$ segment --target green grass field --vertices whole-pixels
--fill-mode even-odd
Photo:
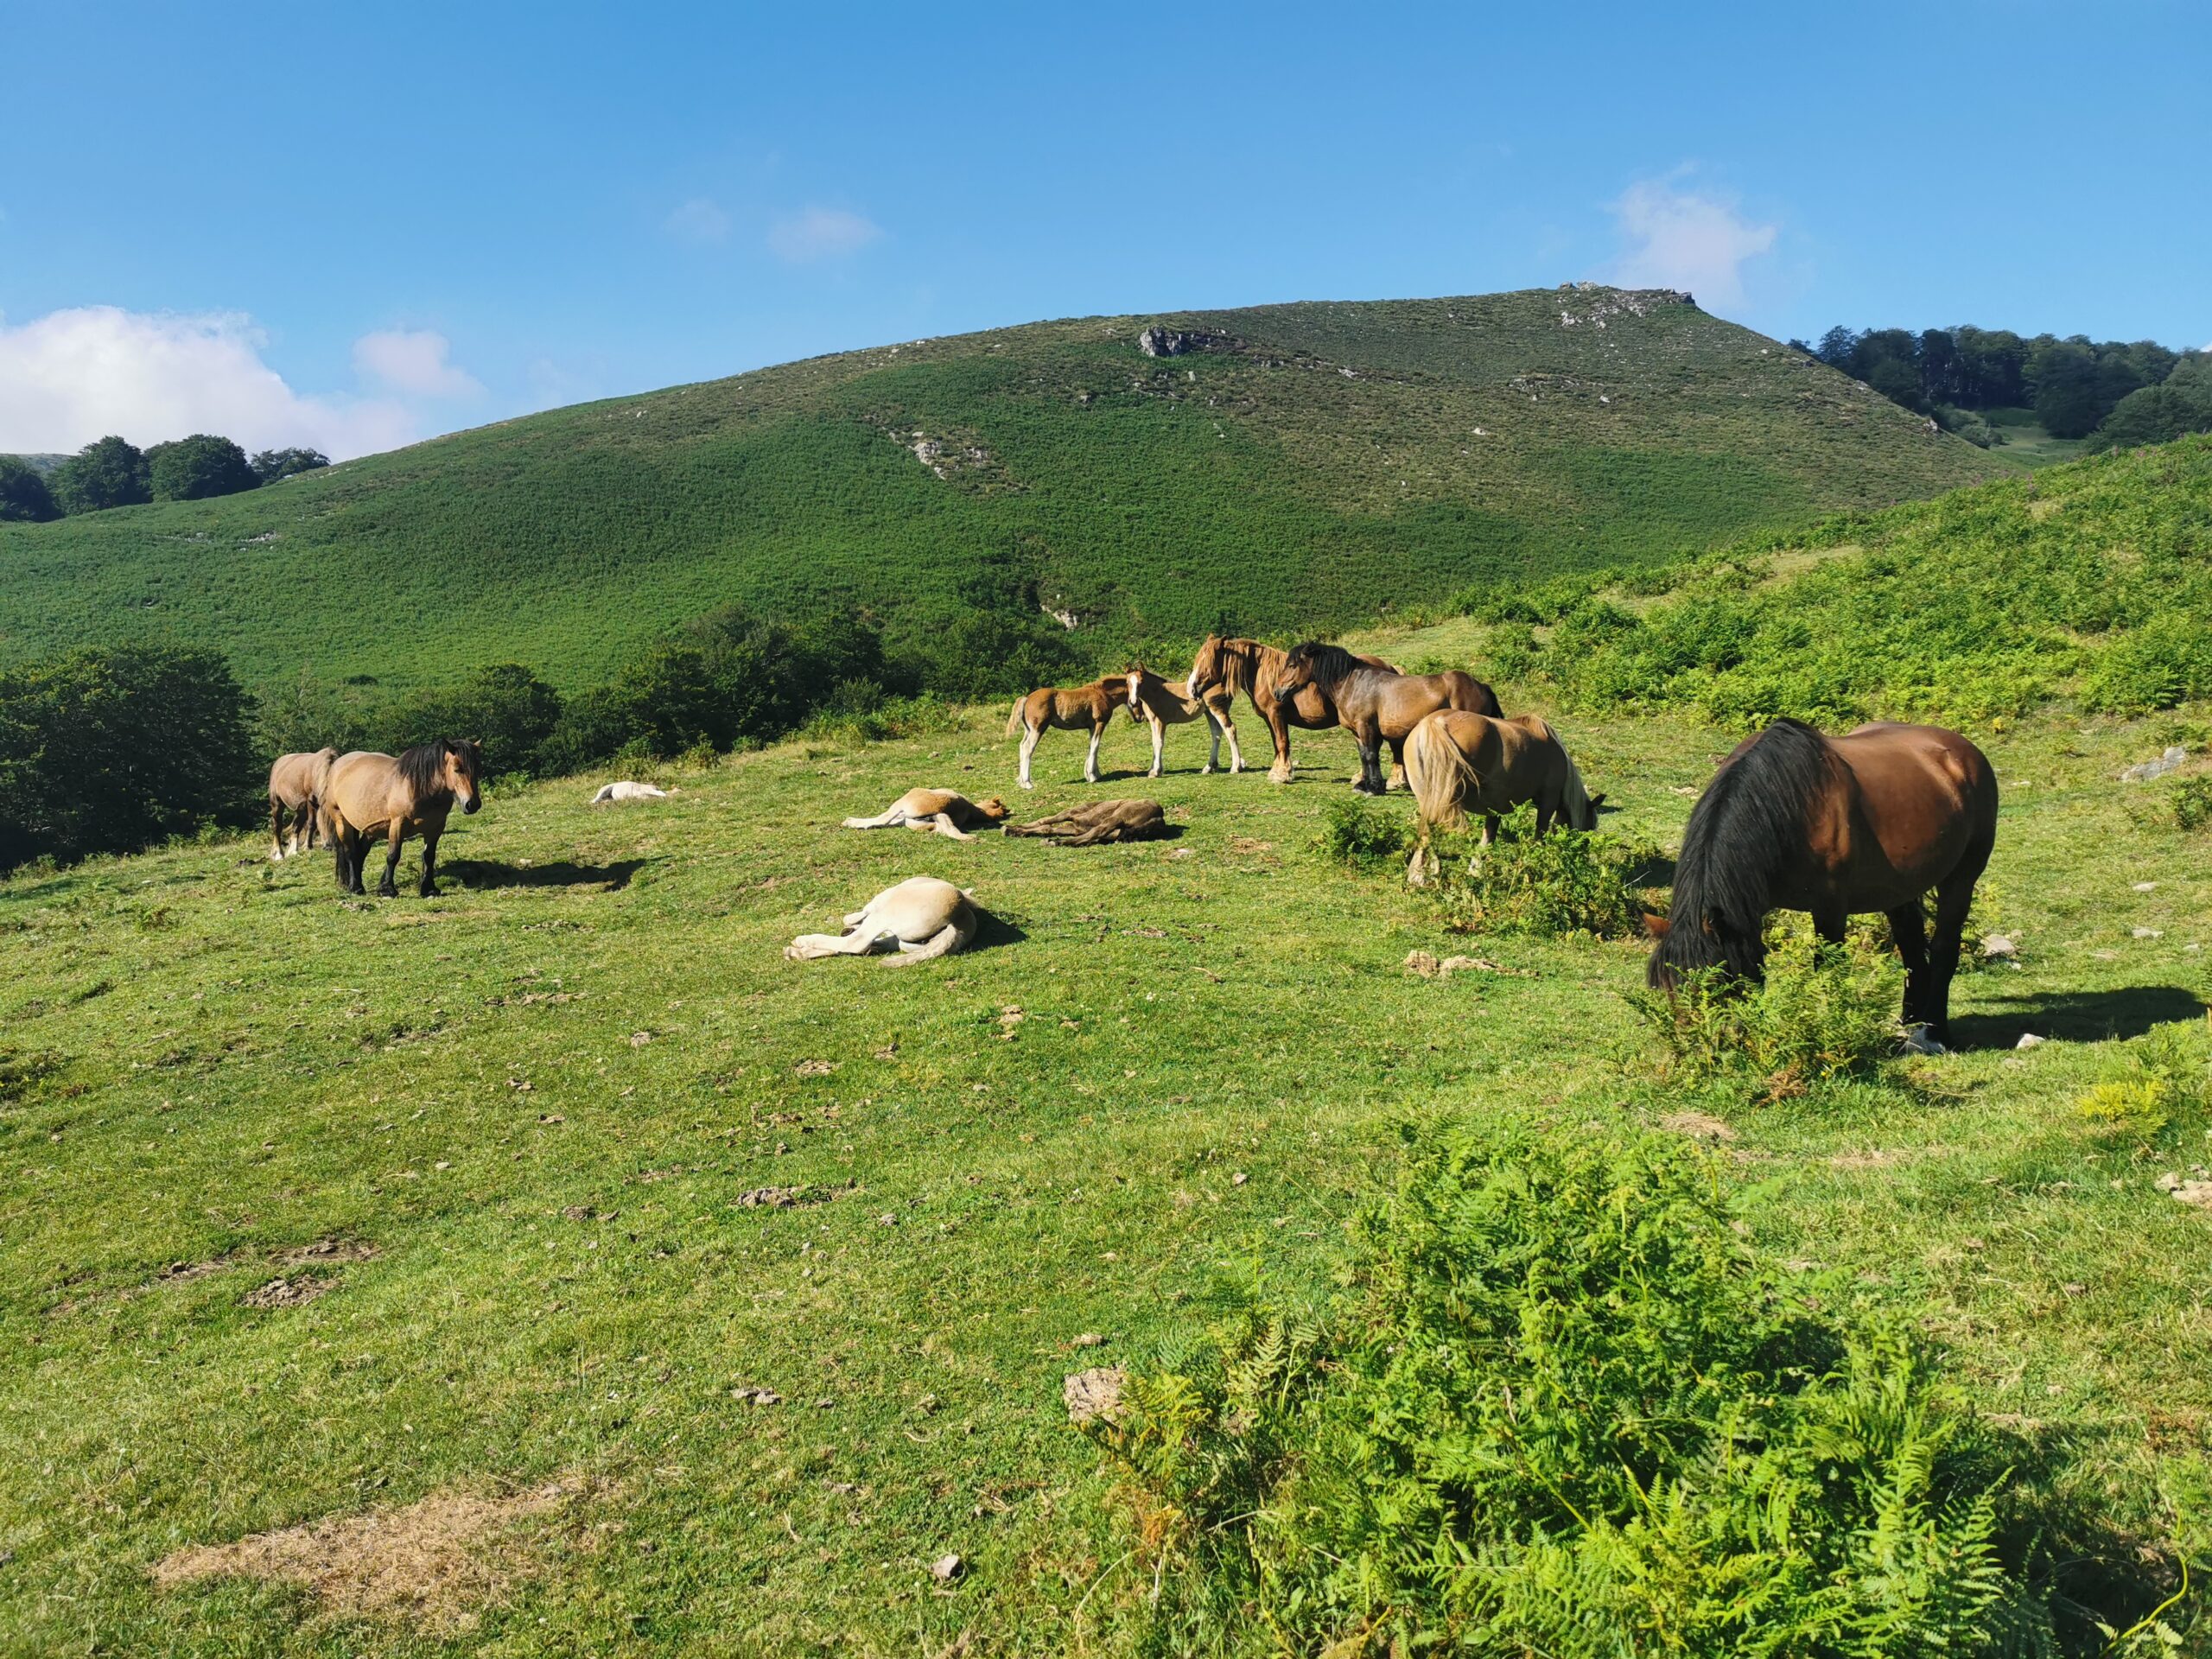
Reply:
[[[1190,635],[1224,619],[1246,632],[1344,626],[1484,583],[1669,557],[1836,510],[1878,507],[2004,474],[2006,467],[1811,359],[1688,306],[1603,289],[1421,301],[1281,306],[1157,319],[1233,334],[1239,349],[1153,359],[1137,349],[1146,316],[1065,321],[861,351],[538,415],[440,439],[215,501],[134,507],[0,532],[0,662],[36,658],[85,642],[153,639],[221,650],[251,690],[370,676],[395,689],[450,681],[467,664],[519,660],[566,690],[593,683],[658,632],[729,601],[792,613],[849,602],[880,613],[895,643],[925,639],[983,555],[1001,555],[1101,643]]]
[[[2077,459],[2088,449],[2090,439],[2060,439],[2050,435],[2028,410],[1999,410],[1986,411],[1986,419],[2002,430],[2005,442],[1987,453],[2024,469],[2032,471]]]
[[[1354,1202],[1390,1179],[1390,1125],[1405,1114],[1644,1124],[1713,1103],[1668,1090],[1621,994],[1641,980],[1630,944],[1452,938],[1395,881],[1331,868],[1309,845],[1353,758],[1340,735],[1300,737],[1300,781],[1199,775],[1191,728],[1171,734],[1169,777],[1143,780],[1141,728],[1116,726],[1101,789],[1080,785],[1077,739],[1047,738],[1029,811],[1104,794],[1156,794],[1182,831],[1172,842],[1087,851],[828,828],[920,782],[1015,794],[994,710],[950,733],[854,750],[786,746],[684,773],[665,803],[592,810],[587,779],[495,792],[448,838],[441,897],[342,902],[321,854],[272,869],[252,839],[222,840],[0,881],[0,1028],[9,1049],[0,1140],[0,1643],[17,1654],[1109,1653],[1138,1645],[1147,1586],[1132,1580],[1093,1449],[1063,1422],[1061,1377],[1202,1326],[1225,1278],[1324,1283]],[[1969,1052],[1894,1064],[1885,1079],[1726,1114],[1713,1167],[1739,1194],[1758,1251],[1917,1323],[1987,1409],[2031,1438],[2052,1481],[2154,1553],[2168,1535],[2159,1468],[2205,1446],[2208,1217],[2153,1185],[2212,1159],[2201,1122],[2139,1147],[2099,1137],[2074,1102],[2153,1029],[2205,1018],[2212,897],[2202,837],[2152,825],[2113,774],[2159,746],[2155,723],[2050,717],[1988,739],[2006,799],[1982,911],[2019,939],[2019,963],[1962,976],[1954,1008]],[[973,953],[902,971],[863,960],[791,965],[778,951],[894,879],[927,871],[969,885],[996,921]],[[1675,721],[1560,719],[1619,825],[1671,845],[1727,734]],[[251,1573],[156,1584],[170,1553],[334,1516],[373,1520],[308,1550],[335,1600]],[[506,1525],[440,1551],[391,1518],[423,1498],[540,1493]],[[1400,967],[1410,950],[1473,950],[1510,971],[1426,981]],[[410,1610],[361,1611],[360,1573],[380,1567],[421,1596]],[[1457,633],[1376,637],[1404,658],[1458,654]],[[793,1208],[743,1202],[764,1187],[798,1187]]]

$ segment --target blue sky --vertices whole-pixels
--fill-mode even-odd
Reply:
[[[1596,277],[1690,285],[1707,308],[1782,337],[1851,324],[1979,323],[2200,346],[2212,340],[2212,9],[2194,3],[1929,0],[1908,6],[1675,4],[1554,7],[387,5],[362,7],[7,4],[0,16],[10,67],[0,105],[0,449],[67,449],[113,429],[143,444],[202,428],[352,454],[550,404],[700,378],[824,351],[1065,315],[1484,291]]]

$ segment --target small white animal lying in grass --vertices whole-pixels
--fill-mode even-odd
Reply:
[[[870,830],[903,824],[911,829],[931,830],[955,840],[975,840],[972,830],[997,823],[1008,817],[1008,809],[996,797],[977,804],[955,791],[927,788],[908,790],[884,812],[873,817],[852,817],[842,821],[847,829]]]
[[[602,786],[592,798],[591,804],[632,800],[664,798],[671,792],[645,783],[625,780],[610,783]]]
[[[815,934],[798,936],[783,953],[789,960],[804,961],[836,955],[855,956],[896,950],[893,963],[904,965],[953,953],[966,946],[976,931],[976,913],[967,893],[946,881],[929,877],[910,878],[876,894],[862,910],[844,916],[842,936]]]

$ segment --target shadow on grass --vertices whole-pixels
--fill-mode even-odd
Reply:
[[[439,864],[437,873],[441,880],[448,879],[472,891],[517,888],[568,887],[597,887],[608,892],[621,891],[648,860],[629,858],[602,865],[584,865],[568,861],[518,866],[497,861],[456,860]]]
[[[1999,999],[1996,1008],[1955,1015],[1951,1027],[1960,1046],[2013,1047],[2022,1034],[2080,1041],[2134,1038],[2158,1025],[2203,1019],[2205,1005],[2196,993],[2177,985],[2148,985],[2107,990],[2037,994]]]

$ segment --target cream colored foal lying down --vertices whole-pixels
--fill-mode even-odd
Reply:
[[[1009,810],[996,797],[979,804],[954,791],[918,787],[907,791],[882,813],[872,817],[849,817],[842,821],[846,829],[871,830],[903,824],[913,830],[930,830],[963,842],[976,838],[971,831],[999,823],[1007,817]]]
[[[846,931],[841,936],[816,934],[798,936],[783,953],[788,959],[804,961],[839,955],[855,956],[895,950],[893,964],[904,965],[950,954],[963,948],[976,933],[976,913],[966,892],[936,878],[918,877],[906,880],[878,893],[860,911],[843,917]]]

